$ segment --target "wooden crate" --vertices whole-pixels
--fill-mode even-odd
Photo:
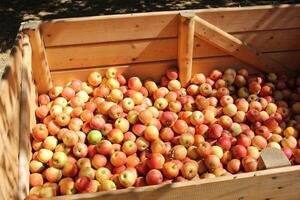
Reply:
[[[223,46],[224,36],[227,43],[229,38],[235,44],[240,42],[260,51],[253,56],[261,56],[273,61],[280,67],[270,69],[290,73],[300,68],[300,5],[282,5],[277,7],[269,6],[264,6],[240,8],[227,8],[203,10],[192,10],[199,19],[204,19],[209,32],[215,34],[212,41],[207,41],[194,21],[190,21],[196,17],[190,17],[191,11],[177,11],[79,18],[53,20],[48,22],[32,22],[23,24],[15,46],[12,50],[10,64],[5,68],[5,72],[1,78],[0,87],[1,94],[0,99],[0,199],[24,199],[29,189],[28,179],[29,173],[29,168],[28,164],[31,157],[30,136],[31,129],[35,122],[35,110],[38,91],[45,92],[53,85],[62,85],[75,78],[85,80],[91,71],[103,71],[109,67],[115,67],[127,77],[135,75],[144,79],[149,77],[159,80],[160,76],[169,68],[179,65],[181,81],[186,81],[192,73],[202,72],[206,74],[215,68],[223,69],[227,67],[246,68],[253,72],[260,70],[249,65],[249,58],[240,59],[236,58],[237,48],[231,51],[232,47]],[[53,199],[134,199],[229,199],[288,199],[299,199],[300,183],[300,166],[291,166],[211,179],[114,191],[58,197]],[[195,28],[195,32],[191,31],[191,27]],[[199,34],[202,38],[193,36]],[[218,29],[209,25],[215,25]]]

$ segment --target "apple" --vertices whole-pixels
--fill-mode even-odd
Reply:
[[[33,173],[29,175],[29,183],[31,187],[38,186],[42,186],[44,182],[42,175],[38,173]]]
[[[85,176],[78,178],[75,183],[75,187],[77,191],[78,190],[80,192],[84,192],[88,190],[88,188],[90,188],[92,184],[91,181],[91,179],[89,177]]]
[[[138,137],[136,141],[137,150],[139,151],[143,151],[147,149],[150,145],[149,141],[148,141],[143,137]]]
[[[81,158],[86,157],[88,152],[88,148],[86,144],[82,143],[78,143],[73,146],[73,151],[72,151],[73,153],[76,157]]]
[[[109,117],[113,119],[117,119],[122,117],[123,112],[123,108],[121,106],[117,105],[113,105],[109,108],[108,113]]]
[[[32,160],[31,162],[30,160],[29,168],[31,173],[38,173],[43,171],[45,167],[44,166],[42,162],[36,160]]]
[[[238,159],[245,158],[243,157],[247,156],[247,150],[245,146],[241,145],[236,145],[231,148],[232,154],[234,158]]]
[[[147,160],[147,165],[149,168],[150,169],[162,169],[163,167],[164,162],[165,164],[165,159],[163,155],[159,153],[153,153],[151,154],[150,154]]]
[[[173,161],[169,161],[169,162],[164,163],[162,170],[164,176],[168,178],[173,178],[177,177],[179,173],[179,169],[178,165],[174,162]]]
[[[109,191],[116,190],[117,188],[114,182],[110,180],[105,179],[105,180],[102,181],[100,185],[100,190],[103,191]]]
[[[64,144],[68,147],[71,147],[78,143],[79,139],[78,135],[74,132],[76,131],[69,130],[67,131],[66,131],[63,135],[62,139]]]
[[[293,155],[293,153],[292,149],[287,147],[284,147],[281,149],[288,159],[291,159]]]
[[[177,114],[176,114],[173,112],[165,111],[164,113],[163,111],[160,117],[160,120],[163,126],[168,127],[172,127],[177,119],[178,118]]]
[[[239,159],[234,159],[230,160],[227,164],[227,167],[226,168],[230,173],[234,174],[239,172],[241,167],[241,163]]]
[[[197,162],[189,161],[185,163],[184,163],[180,171],[184,178],[188,179],[189,180],[190,180],[195,177],[198,173],[198,164]]]
[[[216,155],[221,159],[223,156],[223,150],[220,146],[214,145],[211,147],[211,153],[212,155]]]
[[[53,167],[58,168],[63,168],[65,164],[66,164],[68,160],[67,155],[63,152],[55,152],[52,157],[52,163]]]
[[[128,84],[129,89],[132,89],[138,91],[141,89],[142,85],[142,83],[138,77],[131,77],[130,79],[129,77]]]
[[[143,133],[144,133],[144,136],[146,140],[150,141],[150,142],[158,139],[159,137],[159,131],[157,127],[152,125],[148,126],[147,126]]]
[[[58,140],[57,141],[56,137],[52,136],[47,136],[49,137],[46,137],[42,144],[43,148],[48,149],[52,151],[55,150],[56,146],[57,146]]]
[[[208,138],[215,139],[219,139],[217,138],[221,137],[221,135],[223,131],[223,127],[221,125],[217,124],[212,124],[214,125],[211,125],[207,133]]]
[[[292,136],[287,136],[289,137],[285,137],[281,140],[281,144],[283,147],[287,147],[293,149],[297,147],[297,142],[296,138]]]
[[[120,130],[124,133],[128,131],[130,126],[129,122],[124,118],[118,118],[115,122],[115,128],[116,128]]]
[[[41,119],[44,119],[48,114],[50,110],[48,106],[46,105],[42,105],[38,107],[35,111],[36,116]]]
[[[222,166],[222,164],[219,157],[216,155],[208,155],[207,157],[206,155],[204,162],[205,160],[205,164],[206,166],[209,170],[213,170],[221,166]]]
[[[102,138],[102,135],[100,131],[96,130],[91,130],[88,134],[87,139],[90,145],[91,144],[96,144],[100,142]]]
[[[110,179],[112,175],[110,170],[108,168],[104,167],[101,167],[97,169],[95,173],[96,180],[97,179],[100,183],[101,184],[104,180],[108,180]]]
[[[149,171],[146,176],[146,181],[148,185],[154,185],[161,184],[163,181],[163,177],[162,173],[158,170],[157,169],[153,169]]]
[[[174,146],[171,150],[171,155],[173,159],[178,160],[184,160],[186,158],[187,154],[187,149],[182,145],[178,145]]]
[[[258,167],[258,161],[256,159],[249,156],[246,157],[242,159],[242,164],[245,171],[248,172],[256,171]]]
[[[179,142],[180,144],[187,148],[193,145],[194,143],[194,136],[188,133],[182,133],[184,134],[180,135]]]
[[[135,142],[133,141],[128,140],[130,141],[125,141],[122,146],[122,151],[128,156],[133,154],[137,152],[137,146]]]
[[[135,104],[133,100],[131,98],[127,97],[125,98],[121,101],[121,105],[124,110],[125,111],[127,112],[134,109]]]
[[[159,110],[165,110],[166,109],[168,105],[168,101],[164,98],[157,98],[154,103],[154,106]]]
[[[45,163],[46,163],[52,158],[53,154],[54,153],[50,150],[42,148],[42,149],[39,150],[37,154],[37,158],[40,162]]]
[[[128,170],[124,170],[124,171],[120,173],[119,178],[120,179],[118,179],[121,185],[126,188],[129,187],[133,186],[135,184],[137,176],[136,178],[136,176],[133,172]]]
[[[80,169],[78,175],[78,177],[82,177],[86,176],[90,178],[92,181],[95,177],[95,170],[91,167],[83,167],[81,168]]]
[[[123,141],[124,137],[124,135],[122,131],[119,129],[115,128],[113,129],[109,132],[107,136],[108,140],[112,142],[113,143],[119,144]]]
[[[204,141],[205,142],[200,143],[197,147],[197,151],[199,155],[200,156],[204,158],[211,154],[212,151],[211,146],[209,143]]]
[[[152,153],[156,153],[165,154],[167,150],[167,148],[164,142],[159,139],[156,140],[151,143],[151,151]]]
[[[76,194],[75,183],[72,178],[66,177],[68,178],[64,178],[59,181],[59,190],[62,195],[68,195],[75,194],[75,192]]]
[[[116,151],[114,152],[113,152],[110,158],[110,161],[113,166],[117,167],[123,165],[127,164],[126,163],[126,159],[127,157],[125,153],[121,151]]]
[[[186,121],[179,119],[177,120],[176,120],[173,127],[172,127],[174,131],[178,134],[182,134],[186,132],[188,128],[188,126],[186,122]]]
[[[159,135],[162,140],[166,142],[171,141],[174,137],[174,133],[172,129],[168,127],[164,127],[166,128],[161,129]]]
[[[48,131],[47,127],[43,124],[38,124],[33,128],[32,132],[33,138],[37,141],[41,141],[45,140],[48,135]]]
[[[63,167],[62,170],[62,172],[63,176],[68,177],[74,177],[76,176],[78,172],[78,168],[76,163],[68,162],[66,162]]]
[[[88,79],[87,79],[89,84],[92,86],[96,87],[96,86],[100,85],[100,84],[102,81],[102,77],[100,73],[98,72],[93,72],[89,74]]]
[[[59,169],[52,167],[48,167],[50,168],[45,169],[44,174],[45,174],[45,178],[51,183],[55,183],[59,181],[61,179],[62,175],[62,171]]]
[[[229,150],[231,148],[232,144],[232,139],[231,137],[227,135],[225,135],[221,136],[217,141],[217,144],[225,151]],[[251,140],[250,141],[251,143]]]

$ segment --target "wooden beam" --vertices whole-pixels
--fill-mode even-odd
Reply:
[[[31,21],[24,24],[23,23],[22,31],[27,34],[28,34],[30,42],[31,45],[33,50],[32,53],[32,66],[33,76],[39,93],[46,93],[52,86],[52,81],[45,51],[45,49],[43,41],[41,37],[40,30],[40,22],[38,21]]]
[[[180,20],[178,36],[178,60],[179,76],[182,86],[186,86],[190,79],[192,74],[193,49],[194,43],[194,33],[195,21],[194,23],[195,14],[191,12],[183,12],[181,13],[180,14]]]
[[[208,22],[197,16],[195,18],[195,35],[199,37],[210,44],[224,51],[242,61],[262,71],[269,72],[285,73],[287,70],[281,64],[267,56],[262,54],[257,50],[250,47],[239,39]]]

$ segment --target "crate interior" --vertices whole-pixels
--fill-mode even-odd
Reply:
[[[168,68],[177,66],[178,28],[179,12],[162,12],[155,13],[92,17],[68,19],[60,19],[42,23],[40,29],[40,35],[44,48],[46,62],[49,67],[52,80],[54,85],[63,85],[75,78],[85,80],[91,71],[103,71],[109,67],[115,67],[128,77],[137,75],[143,79],[152,78],[158,81]],[[197,15],[243,41],[281,63],[284,68],[288,71],[299,69],[300,61],[300,6],[286,6],[275,8],[267,6],[255,8],[195,10]],[[12,177],[19,177],[19,187],[12,190],[5,186],[3,191],[9,193],[8,197],[15,196],[17,191],[20,197],[24,197],[29,188],[28,183],[29,170],[28,163],[31,157],[31,150],[29,136],[32,126],[36,123],[34,111],[36,107],[37,88],[35,86],[34,77],[36,60],[34,58],[38,53],[33,46],[23,45],[22,49],[27,48],[27,54],[23,52],[23,58],[32,54],[33,60],[22,66],[22,72],[20,76],[22,80],[21,93],[20,137],[18,142],[9,141],[20,151],[9,156],[13,158],[9,166],[15,169],[12,173]],[[278,187],[275,192],[268,188],[260,188],[259,191],[266,193],[273,197],[284,197],[279,187],[291,183],[295,183],[283,191],[289,192],[296,197],[295,191],[300,189],[296,182],[298,178],[287,177],[286,174],[280,176],[281,170],[274,171],[280,174],[275,179],[270,173],[264,178],[253,180],[253,184],[242,191],[244,185],[248,185],[248,177],[252,177],[256,174],[239,175],[242,181],[230,181],[223,192],[224,181],[235,179],[226,177],[202,181],[201,185],[191,182],[183,185],[148,187],[143,195],[140,188],[136,190],[139,196],[145,198],[156,188],[161,193],[151,193],[152,197],[164,195],[170,199],[182,198],[186,192],[191,193],[190,198],[196,195],[195,188],[208,191],[207,198],[218,198],[230,191],[234,197],[241,198],[246,197],[253,198],[257,195],[252,191],[260,181],[266,180]],[[257,70],[253,68],[213,46],[212,46],[195,36],[193,54],[193,64],[192,73],[203,73],[208,74],[213,68],[224,69],[228,67],[239,68],[247,68],[251,73]],[[291,167],[290,174],[300,176],[299,168]],[[90,199],[98,198],[97,194],[86,194],[85,198]],[[14,167],[11,163],[18,162],[19,155],[19,168]],[[124,191],[116,191],[116,195],[126,195]],[[117,197],[101,194],[108,199]],[[24,37],[23,41],[29,43],[29,38]],[[233,194],[237,189],[242,190],[238,194]],[[0,170],[3,175],[8,171]],[[219,192],[212,192],[212,188],[216,189]],[[70,198],[79,198],[77,194]],[[172,191],[169,187],[177,188]],[[6,151],[1,149],[2,154]],[[6,182],[10,182],[9,177]]]
[[[158,80],[167,68],[177,66],[178,26],[179,17],[178,12],[161,12],[163,13],[107,16],[81,18],[69,20],[56,20],[44,23],[41,27],[41,32],[44,43],[47,58],[54,84],[62,84],[73,78],[86,78],[88,73],[96,69],[112,66],[119,66],[127,76],[137,75],[142,78],[152,77]],[[257,49],[279,62],[290,71],[299,67],[300,60],[299,55],[300,43],[298,39],[300,35],[299,8],[292,6],[269,9],[264,8],[258,9],[245,9],[199,10],[193,11],[199,16]],[[253,69],[219,49],[210,45],[195,36],[193,54],[193,73],[203,72],[208,73],[214,68],[234,67],[238,68],[243,67]],[[153,73],[148,74],[150,68]]]

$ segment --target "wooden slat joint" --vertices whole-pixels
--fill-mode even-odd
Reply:
[[[205,20],[197,16],[193,19],[195,19],[195,35],[201,39],[216,47],[225,52],[231,55],[245,63],[248,64],[261,71],[270,72],[284,73],[288,74],[289,72],[281,64],[269,57],[265,55],[260,53],[260,51],[249,46],[245,43],[239,39],[223,30],[219,28]]]
[[[39,29],[40,25],[41,25],[41,21],[36,20],[32,20],[30,21],[22,22],[20,27],[20,31],[25,32],[29,30],[35,30]]]

